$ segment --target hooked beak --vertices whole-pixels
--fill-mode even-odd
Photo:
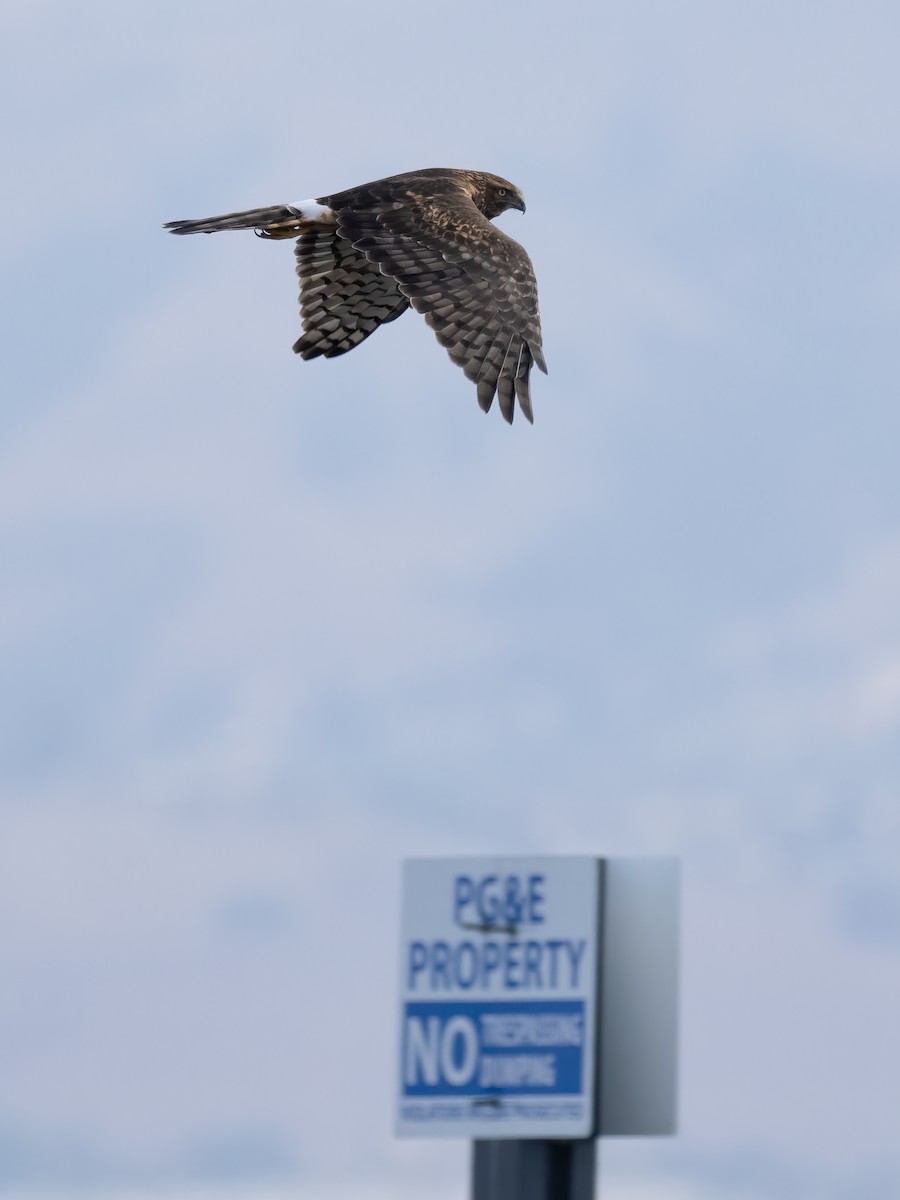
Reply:
[[[525,214],[526,206],[524,200],[519,198],[510,204],[510,207],[519,211]]]

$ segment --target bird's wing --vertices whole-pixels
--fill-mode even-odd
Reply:
[[[516,396],[527,420],[533,421],[528,378],[533,362],[545,373],[535,279],[529,256],[519,244],[500,231],[479,211],[463,188],[450,185],[440,192],[409,179],[385,182],[328,198],[337,216],[338,232],[394,280],[416,310],[424,314],[440,342],[477,388],[478,403],[487,412],[496,393],[504,419],[512,422]]]
[[[401,293],[395,280],[385,274],[346,238],[339,237],[334,226],[321,225],[302,231],[296,243],[297,272],[301,281],[300,302],[304,332],[292,348],[306,360],[318,356],[335,357],[352,349],[372,333],[379,325],[397,319],[409,306],[409,300]]]

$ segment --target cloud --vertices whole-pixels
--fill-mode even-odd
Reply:
[[[684,1133],[675,1143],[603,1146],[612,1196],[896,1194],[894,1027],[896,912],[898,653],[895,294],[891,273],[897,167],[893,9],[873,3],[862,18],[832,4],[563,6],[457,7],[453,22],[394,0],[344,14],[277,3],[262,22],[235,7],[14,5],[5,15],[3,75],[15,115],[0,250],[14,299],[0,463],[0,781],[0,909],[18,916],[1,925],[4,1161],[20,1163],[14,1182],[73,1189],[78,1179],[189,1182],[249,1169],[275,1199],[282,1177],[326,1200],[463,1193],[465,1147],[396,1145],[390,1134],[398,868],[404,854],[543,850],[681,854],[685,861]],[[526,188],[528,218],[503,222],[538,264],[551,375],[538,381],[534,430],[480,416],[468,385],[413,314],[334,363],[296,362],[296,284],[289,248],[240,238],[166,239],[161,221],[322,190],[440,161],[498,168]]]

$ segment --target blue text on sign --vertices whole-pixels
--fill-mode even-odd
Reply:
[[[524,876],[513,874],[502,876],[490,874],[479,877],[463,874],[455,876],[453,898],[454,922],[461,925],[474,924],[485,926],[539,924],[544,922],[543,904],[545,879],[541,873]]]
[[[407,984],[409,991],[448,992],[471,989],[512,991],[523,989],[543,991],[576,990],[583,985],[580,972],[587,944],[585,939],[510,940],[487,939],[481,942],[465,941],[454,943],[439,939],[429,942],[416,940],[408,944]]]

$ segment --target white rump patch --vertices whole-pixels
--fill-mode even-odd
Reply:
[[[307,220],[324,224],[335,224],[335,213],[331,208],[319,204],[314,200],[310,199],[295,203],[291,203],[287,205],[290,210]]]

